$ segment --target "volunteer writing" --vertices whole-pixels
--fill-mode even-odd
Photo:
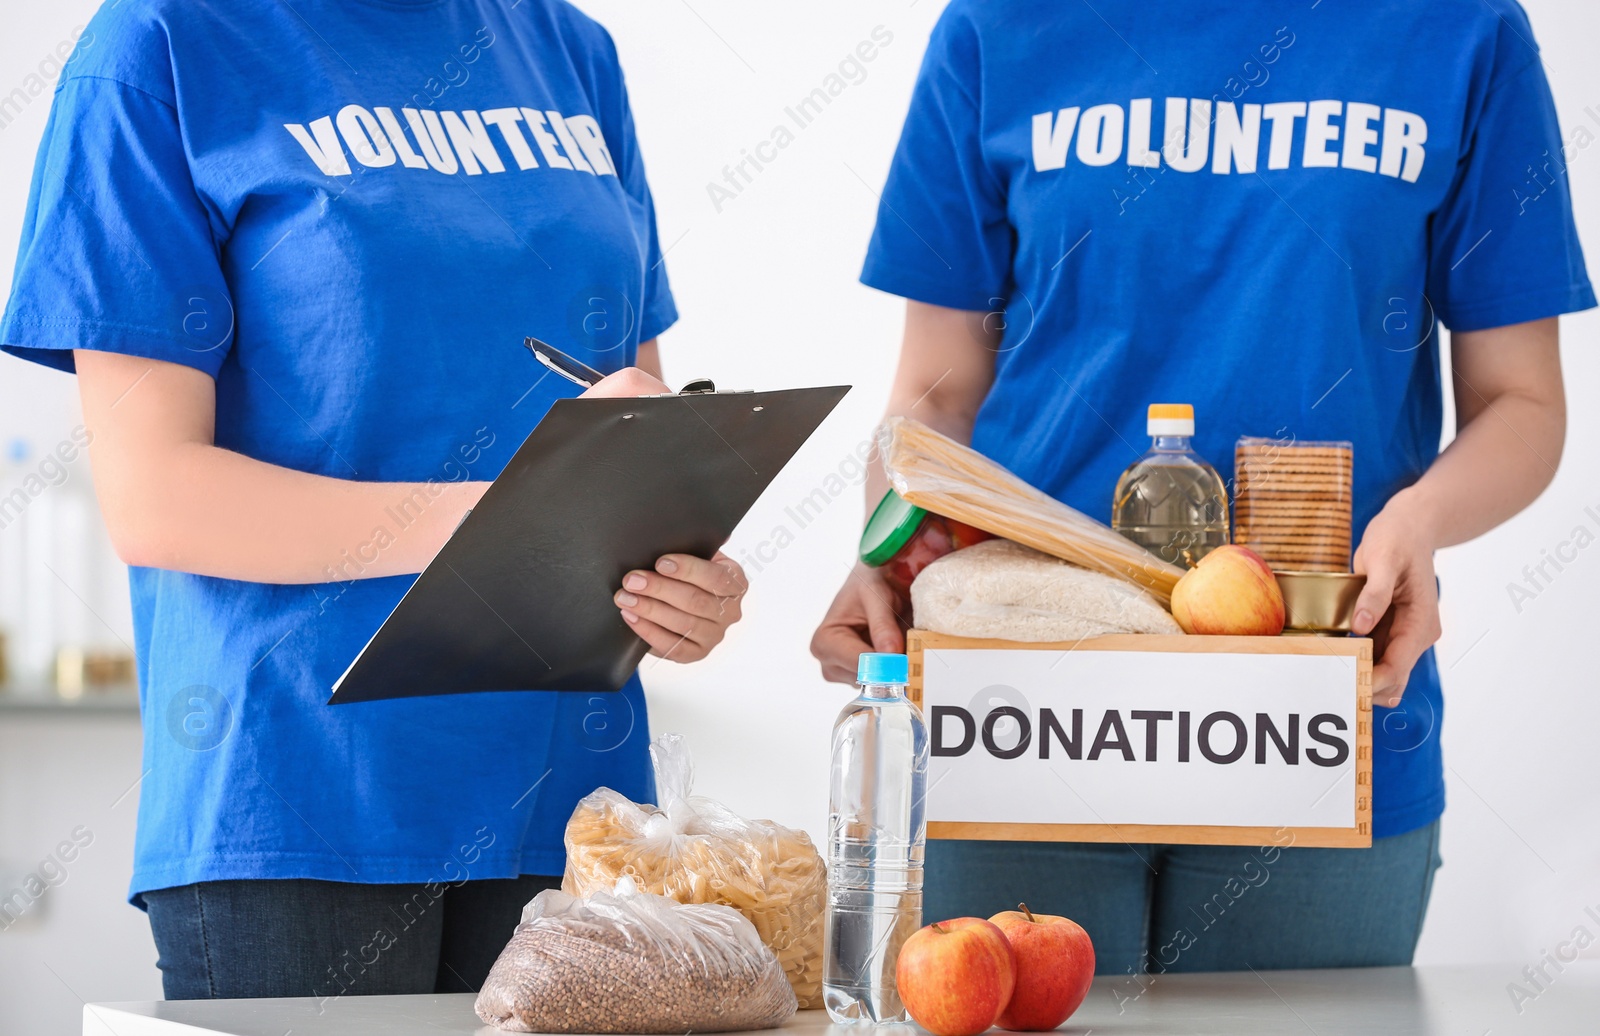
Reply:
[[[529,358],[522,337],[533,334],[611,374],[595,391],[616,396],[662,391],[655,338],[676,320],[623,77],[608,33],[561,0],[515,4],[381,0],[197,5],[168,0],[134,0],[101,8],[62,77],[38,159],[1,339],[10,353],[78,373],[97,489],[113,541],[130,566],[145,745],[131,898],[148,909],[168,998],[324,996],[476,990],[533,894],[560,882],[563,827],[579,798],[602,785],[651,802],[645,705],[637,676],[619,693],[490,693],[325,706],[337,678],[551,404],[572,389]],[[621,579],[618,613],[661,658],[693,662],[715,646],[738,615],[745,576],[731,560],[670,555]],[[538,531],[558,551],[560,529]]]
[[[886,186],[862,281],[907,299],[905,333],[889,408],[971,445],[1062,501],[1106,523],[1117,476],[1144,452],[1147,404],[1193,403],[1196,451],[1231,485],[1236,438],[1353,444],[1353,570],[1366,576],[1353,628],[1375,639],[1372,848],[1347,850],[1270,845],[1265,876],[1233,894],[1244,851],[1204,846],[929,841],[926,917],[987,916],[995,902],[1052,902],[1091,933],[1101,972],[1404,964],[1411,960],[1435,871],[1443,795],[1440,676],[1431,646],[1440,631],[1433,551],[1479,536],[1527,506],[1555,475],[1566,422],[1556,316],[1595,305],[1573,225],[1559,128],[1530,26],[1511,0],[1387,0],[1351,11],[1334,5],[1127,3],[1057,5],[1029,0],[953,0],[933,33]],[[827,678],[849,683],[860,651],[899,652],[908,609],[876,569],[856,567],[812,641]],[[1454,437],[1441,453],[1443,329],[1447,328],[1455,412]],[[879,474],[867,486],[873,504],[886,490]]]

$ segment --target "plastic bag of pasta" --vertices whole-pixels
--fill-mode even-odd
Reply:
[[[606,1033],[722,1032],[777,1027],[794,1014],[796,1000],[772,951],[762,944],[753,926],[735,910],[715,904],[687,905],[659,896],[639,892],[626,878],[613,891],[580,898],[551,890],[540,893],[524,910],[520,924],[492,968],[474,1005],[480,1019],[511,1031],[543,1033]]]
[[[737,908],[754,926],[764,943],[774,951],[802,1008],[822,1007],[821,984],[826,877],[824,862],[806,834],[766,820],[748,820],[709,798],[691,795],[692,763],[680,735],[664,735],[651,746],[660,808],[638,804],[604,787],[581,800],[567,826],[565,837],[567,863],[562,890],[576,896],[611,889],[621,878],[631,878],[642,890],[686,903],[717,903]]]

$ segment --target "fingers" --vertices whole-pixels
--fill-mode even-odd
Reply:
[[[617,605],[653,622],[682,634],[695,635],[691,627],[697,619],[725,627],[742,618],[742,598],[748,587],[741,566],[719,553],[710,561],[683,555],[668,555],[658,560],[655,573],[636,569],[624,576],[622,588],[613,596]]]
[[[897,598],[874,571],[856,566],[837,595],[811,641],[811,653],[819,660],[825,681],[849,684],[855,683],[859,654],[872,651],[897,652],[903,650],[903,632],[896,614]]]
[[[740,565],[719,551],[709,560],[682,554],[668,554],[657,560],[656,571],[662,575],[686,582],[716,596],[729,597],[741,596],[748,590],[748,581]]]
[[[626,623],[651,646],[652,654],[686,663],[703,657],[724,638],[728,626],[742,618],[742,598],[749,585],[739,564],[719,552],[710,561],[686,555],[667,555],[658,560],[655,572],[636,570],[628,573],[613,598]]]
[[[1353,567],[1355,573],[1367,575],[1366,583],[1357,600],[1352,621],[1352,631],[1359,636],[1368,636],[1389,609],[1393,598],[1397,575],[1396,568],[1387,564],[1372,565],[1369,572],[1362,552],[1358,550]]]
[[[627,397],[666,394],[672,391],[665,383],[636,367],[626,367],[605,377],[581,394],[581,398]]]
[[[811,651],[821,664],[823,678],[830,683],[854,684],[857,673],[857,660],[860,653],[873,651],[873,645],[863,640],[856,630],[842,626],[823,626],[818,629],[811,643]]]
[[[706,620],[726,626],[742,618],[742,588],[728,595],[714,594],[688,581],[635,570],[624,577],[622,587],[614,595],[615,603],[657,623],[671,627],[679,624],[669,620],[677,614],[692,619]]]
[[[893,601],[893,596],[881,582],[877,585],[853,573],[862,589],[861,597],[871,641],[870,650],[883,653],[899,653],[904,651],[904,636]]]
[[[1404,693],[1411,672],[1419,658],[1438,638],[1441,632],[1436,599],[1396,600],[1381,657],[1373,669],[1372,680],[1373,701],[1376,706],[1392,708],[1398,705]]]
[[[720,634],[711,644],[704,644],[643,617],[627,609],[622,609],[622,616],[636,634],[648,644],[652,655],[682,663],[694,662],[704,658],[720,639]]]

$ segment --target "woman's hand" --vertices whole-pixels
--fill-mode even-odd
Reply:
[[[654,571],[636,570],[628,573],[614,599],[625,621],[651,648],[650,654],[680,662],[693,662],[705,657],[725,636],[727,628],[742,617],[741,604],[749,585],[741,566],[720,551],[709,560],[681,554],[670,554],[658,559]]]
[[[1455,438],[1414,485],[1396,494],[1370,523],[1354,559],[1354,570],[1369,577],[1357,604],[1353,631],[1374,636],[1378,658],[1373,673],[1373,703],[1390,708],[1398,704],[1415,661],[1441,634],[1432,551],[1475,538],[1523,509],[1550,483],[1564,446],[1566,412],[1556,317],[1516,325],[1450,334],[1451,367],[1457,422]]]
[[[1420,657],[1440,636],[1441,630],[1433,556],[1435,544],[1428,531],[1432,525],[1404,491],[1392,498],[1384,509],[1369,523],[1353,561],[1353,571],[1367,575],[1367,582],[1358,599],[1352,624],[1355,634],[1373,637],[1376,657],[1372,675],[1373,705],[1392,708],[1399,704],[1412,669]]]
[[[899,653],[904,651],[904,628],[898,615],[910,611],[883,579],[880,570],[858,563],[830,606],[811,643],[811,653],[820,661],[824,680],[853,685],[857,675],[858,656],[864,652]]]
[[[720,551],[709,560],[681,554],[666,555],[657,560],[654,571],[638,570],[628,572],[613,599],[623,618],[650,647],[650,654],[680,662],[693,662],[705,657],[724,637],[728,627],[741,618],[741,601],[749,586],[742,568]],[[652,373],[631,366],[609,375],[582,394],[586,397],[625,397],[671,393],[670,388]]]
[[[668,394],[672,391],[659,377],[638,367],[625,367],[607,376],[582,393],[580,397],[622,397]]]

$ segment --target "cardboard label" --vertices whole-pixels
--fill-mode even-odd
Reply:
[[[929,822],[1355,828],[1357,821],[1357,660],[1349,655],[1163,652],[1159,651],[929,649],[922,654],[922,705],[931,738],[927,814]]]

